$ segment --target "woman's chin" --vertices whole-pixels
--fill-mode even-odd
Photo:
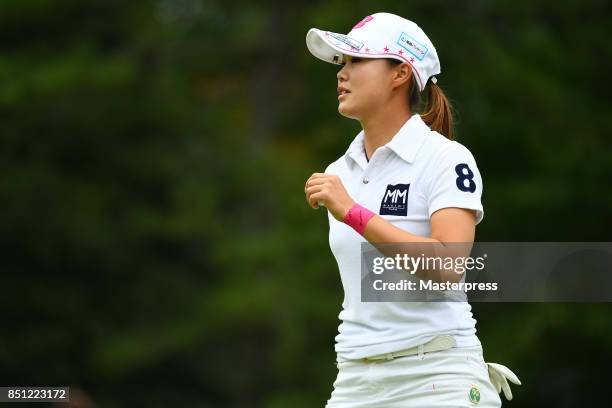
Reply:
[[[358,116],[356,112],[345,106],[341,103],[338,107],[338,112],[343,116],[352,119],[358,119]]]

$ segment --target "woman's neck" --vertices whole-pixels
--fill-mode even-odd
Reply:
[[[399,112],[387,110],[383,112],[375,117],[370,118],[361,121],[361,125],[364,131],[364,145],[367,158],[369,160],[377,148],[386,144],[392,139],[411,116],[412,112],[405,110]]]

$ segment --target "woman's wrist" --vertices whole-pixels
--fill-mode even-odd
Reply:
[[[343,220],[346,225],[348,225],[361,235],[363,235],[365,229],[370,219],[376,214],[364,207],[356,203],[349,208]]]

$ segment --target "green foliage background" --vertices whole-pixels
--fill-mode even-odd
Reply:
[[[343,154],[360,125],[337,114],[335,67],[314,59],[305,48],[305,34],[311,26],[345,33],[364,16],[379,11],[395,12],[420,24],[435,44],[443,64],[438,83],[456,106],[458,139],[473,152],[483,176],[485,216],[476,233],[479,241],[610,241],[612,194],[609,181],[612,170],[610,94],[612,4],[606,1],[463,1],[419,0],[400,3],[388,1],[271,2],[171,0],[145,1],[5,0],[0,3],[0,236],[4,253],[1,286],[0,384],[5,385],[67,385],[85,392],[97,407],[321,407],[329,396],[336,373],[333,348],[342,296],[337,266],[328,246],[326,215],[308,208],[303,193],[304,180]],[[609,304],[474,304],[474,311],[487,360],[507,364],[524,381],[509,406],[579,406],[603,402],[608,390],[603,370],[612,366],[612,334]]]

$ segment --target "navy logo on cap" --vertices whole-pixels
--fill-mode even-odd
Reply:
[[[399,184],[393,185],[389,184],[383,197],[379,213],[381,215],[387,215],[406,216],[407,214],[408,193],[410,184]]]

